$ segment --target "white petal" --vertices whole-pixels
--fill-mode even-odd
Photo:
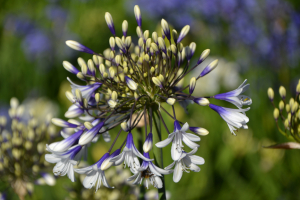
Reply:
[[[183,170],[182,172],[182,167],[180,163],[176,163],[175,168],[173,174],[173,180],[175,183],[179,182],[182,176]]]
[[[167,170],[169,170],[175,165],[175,161],[173,162],[169,165],[166,167],[164,168]]]
[[[174,134],[175,133],[171,133],[168,137],[167,139],[166,137],[166,139],[155,144],[158,148],[162,148],[166,146],[173,140]]]
[[[201,165],[205,163],[205,160],[201,157],[195,155],[191,155],[190,158],[192,163],[199,165]]]
[[[184,134],[189,140],[193,141],[197,142],[195,141],[200,141],[200,137],[197,136],[193,134],[189,133],[184,133]]]
[[[197,144],[188,139],[184,134],[183,136],[183,142],[192,149],[199,147],[200,145]]]
[[[187,122],[182,126],[182,127],[180,131],[184,132],[188,130],[189,128],[189,126]]]

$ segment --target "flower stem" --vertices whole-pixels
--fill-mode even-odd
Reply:
[[[138,137],[138,144],[139,152],[143,152],[143,138],[142,129],[141,127],[137,127]],[[139,197],[138,195],[138,200],[144,200],[145,198],[145,194],[146,192],[144,184],[140,184],[139,189],[140,187]]]
[[[159,110],[154,110],[155,114],[152,115],[153,117],[154,126],[156,130],[157,134],[154,134],[153,143],[154,144],[156,144],[158,142],[162,141],[161,134],[161,123],[160,118],[158,115]],[[163,169],[163,153],[161,148],[153,148],[154,157],[155,163],[158,167]],[[158,196],[160,200],[166,200],[166,196],[165,185],[164,175],[161,176],[162,184],[162,188],[158,189]]]

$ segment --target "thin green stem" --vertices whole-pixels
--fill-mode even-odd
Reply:
[[[161,123],[160,118],[158,115],[158,110],[154,110],[154,114],[152,115],[154,124],[157,134],[154,134],[154,144],[158,142],[162,141],[161,132]],[[161,148],[154,148],[153,151],[155,164],[160,168],[164,168],[163,165],[163,152]],[[166,196],[165,183],[164,175],[161,176],[162,184],[162,188],[158,189],[158,195],[160,200],[166,200]]]

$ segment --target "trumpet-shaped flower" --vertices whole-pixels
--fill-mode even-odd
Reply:
[[[231,132],[235,135],[234,131],[238,129],[235,128],[241,128],[246,129],[248,128],[247,123],[249,122],[249,118],[244,114],[240,113],[243,112],[245,112],[249,110],[251,108],[241,109],[234,109],[222,107],[213,104],[209,104],[209,107],[218,113],[227,123]]]
[[[145,184],[148,190],[148,179],[153,186],[157,188],[161,188],[162,186],[162,182],[160,176],[161,178],[162,174],[169,174],[173,171],[172,170],[168,170],[162,169],[153,164],[151,161],[143,161],[143,162],[140,168],[138,168],[135,174],[127,179],[129,181],[136,180],[132,183],[136,185],[143,183],[142,182],[145,177],[146,181]],[[144,153],[144,156],[150,160],[149,153]]]
[[[125,166],[127,165],[131,170],[134,173],[140,166],[137,157],[139,157],[144,160],[147,161],[151,161],[151,159],[147,158],[140,153],[135,146],[134,143],[133,139],[132,134],[133,133],[129,132],[126,141],[126,145],[124,148],[122,153],[111,160],[117,164],[118,165],[124,161]]]
[[[173,132],[170,134],[169,134],[168,138],[160,142],[156,143],[156,146],[160,148],[167,146],[172,140],[171,155],[173,160],[178,160],[180,157],[182,153],[183,149],[182,141],[188,146],[192,149],[193,149],[200,146],[199,145],[193,142],[198,141],[200,141],[200,137],[190,133],[186,133],[186,132],[189,128],[189,127],[188,123],[185,123],[182,128],[177,120],[175,120],[174,123],[174,132]]]
[[[239,108],[240,108],[244,105],[251,105],[252,103],[252,101],[250,97],[244,95],[240,95],[249,88],[250,84],[246,84],[247,80],[245,80],[238,88],[232,91],[220,94],[215,95],[214,97],[215,99],[224,100],[229,102],[233,104]]]
[[[179,182],[182,176],[183,172],[184,171],[188,173],[189,173],[189,169],[190,170],[194,172],[199,172],[200,170],[200,168],[196,165],[201,165],[205,162],[203,158],[195,155],[193,155],[197,150],[197,148],[196,148],[191,151],[192,152],[186,153],[187,152],[183,151],[179,159],[175,161],[164,169],[169,170],[175,165],[174,171],[173,174],[173,181],[177,183],[178,182]]]

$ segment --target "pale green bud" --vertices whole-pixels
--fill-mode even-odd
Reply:
[[[125,40],[125,46],[128,48],[130,48],[132,41],[131,36],[127,36]]]
[[[144,42],[143,38],[139,38],[138,43],[138,44],[140,47],[141,49],[143,47],[144,43]]]
[[[286,112],[289,113],[290,111],[290,105],[288,104],[286,104]]]
[[[108,73],[106,72],[103,73],[103,78],[108,78]]]
[[[288,129],[289,127],[289,122],[287,118],[284,123],[285,129]]]
[[[152,34],[152,38],[155,43],[158,43],[158,36],[157,32],[153,32]]]
[[[145,30],[147,31],[144,31],[144,38],[146,41],[149,37],[149,30]]]
[[[286,95],[286,89],[282,86],[280,86],[279,91],[279,93],[282,99],[285,99]]]
[[[89,130],[94,127],[93,126],[90,122],[89,122],[84,122],[84,126]]]
[[[128,23],[125,19],[122,24],[122,30],[123,34],[126,33],[127,33],[128,27]]]
[[[281,112],[284,108],[284,102],[281,100],[279,103],[279,109]]]
[[[97,55],[93,55],[93,57],[92,58],[95,65],[99,66],[100,63]]]
[[[177,48],[173,43],[171,46],[171,52],[176,55],[177,53]]]
[[[115,70],[114,67],[110,67],[109,70],[109,72],[110,78],[114,78],[115,74]]]
[[[108,103],[109,107],[114,108],[117,104],[117,102],[111,99],[111,100],[108,101]]]
[[[99,70],[102,75],[103,75],[103,74],[105,71],[105,66],[102,62],[99,67]]]
[[[100,101],[100,95],[101,94],[97,93],[95,95],[95,100],[98,104]]]
[[[137,25],[136,31],[137,35],[139,38],[143,38],[143,34],[141,28],[138,26]]]
[[[159,50],[157,45],[155,44],[157,43],[151,43],[151,46],[154,52],[158,52]]]
[[[116,91],[113,91],[111,97],[112,100],[116,101],[118,99],[118,95]]]
[[[161,87],[162,89],[162,84],[160,80],[156,77],[152,77],[152,80],[155,85]]]
[[[94,63],[90,58],[88,61],[88,68],[93,74],[95,72],[95,68]]]
[[[269,99],[272,101],[273,101],[274,97],[274,92],[272,88],[268,88],[268,91],[267,91]]]
[[[148,38],[146,41],[146,48],[149,49],[150,49],[151,43],[151,38]]]
[[[85,77],[82,72],[78,72],[76,75],[79,79],[84,80],[85,80]]]
[[[169,98],[165,101],[170,105],[174,105],[174,104],[176,101],[177,100],[173,98]]]
[[[275,120],[277,120],[279,116],[279,112],[278,108],[275,108],[273,114]]]
[[[121,56],[119,55],[118,54],[115,58],[115,63],[116,61],[117,67],[121,62]]]
[[[163,38],[162,37],[158,37],[158,41],[159,47],[161,50],[166,50],[166,46]],[[153,47],[152,46],[152,48],[153,48]]]
[[[115,44],[115,40],[114,37],[110,37],[109,42],[109,44],[112,50],[114,50],[115,46],[116,42]]]

